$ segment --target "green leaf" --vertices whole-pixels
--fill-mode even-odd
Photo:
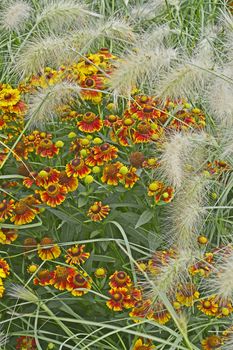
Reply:
[[[150,209],[148,209],[144,211],[139,218],[135,226],[135,228],[137,228],[147,223],[152,219],[153,215],[153,211]]]

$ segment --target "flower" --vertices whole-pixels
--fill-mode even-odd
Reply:
[[[30,252],[34,250],[35,250],[36,246],[37,248],[37,243],[36,239],[32,237],[29,237],[25,239],[23,243],[24,249],[25,254],[26,252]]]
[[[176,298],[178,302],[182,305],[188,306],[192,306],[194,302],[194,300],[199,298],[199,294],[200,294],[192,283],[188,283],[186,284],[181,286],[180,285],[176,294]]]
[[[144,341],[142,339],[138,339],[135,343],[132,349],[133,350],[150,350],[155,349],[155,346],[151,345],[150,341],[149,343],[142,342]]]
[[[98,165],[98,166],[102,165],[106,162],[108,162],[116,158],[117,158],[118,149],[114,146],[111,145],[107,143],[103,143],[101,146],[97,146],[93,147],[93,158],[94,156],[95,164],[93,165]]]
[[[82,120],[77,122],[77,125],[80,131],[89,133],[93,133],[99,131],[100,131],[103,126],[103,123],[101,119],[96,115],[92,112],[87,112],[82,116]]]
[[[198,309],[205,314],[209,316],[216,316],[218,312],[219,306],[217,302],[216,301],[216,297],[208,297],[208,298],[200,300],[197,306]]]
[[[90,253],[88,252],[84,252],[85,245],[80,245],[76,244],[67,250],[67,253],[65,257],[66,259],[66,263],[71,264],[69,265],[74,265],[83,263],[90,257]]]
[[[51,282],[50,282],[53,276],[53,272],[50,271],[46,269],[42,269],[44,270],[40,270],[37,274],[37,278],[36,276],[33,280],[33,282],[35,285],[46,286],[51,284]]]
[[[141,168],[143,165],[144,160],[145,162],[145,157],[143,153],[141,152],[135,151],[137,152],[132,152],[129,157],[129,160],[132,166],[136,168]]]
[[[66,187],[61,185],[58,183],[53,183],[45,186],[45,191],[40,191],[39,194],[40,192],[41,201],[52,207],[56,207],[56,206],[61,204],[66,198],[67,191]]]
[[[170,320],[171,316],[167,309],[166,309],[164,304],[162,302],[158,301],[153,306],[153,311],[152,315],[149,315],[148,319],[152,319],[154,320],[160,324],[165,324]]]
[[[70,291],[73,296],[81,296],[87,293],[91,288],[91,279],[86,272],[73,269],[70,273],[67,279],[69,283],[68,282],[67,290]]]
[[[55,259],[60,256],[61,252],[61,251],[58,245],[53,243],[53,239],[49,237],[44,237],[37,246],[38,250],[38,256],[43,260],[50,260]]]
[[[60,173],[59,171],[55,169],[50,167],[47,167],[42,170],[36,175],[36,185],[40,187],[41,186],[45,186],[53,183],[57,183],[59,180]]]
[[[16,203],[14,208],[13,215],[11,218],[11,221],[14,222],[15,225],[21,225],[32,222],[39,211],[39,209],[33,206],[32,208],[30,205],[30,200],[27,196],[26,198],[20,200]]]
[[[16,344],[16,349],[23,350],[36,350],[37,348],[35,339],[31,337],[27,336],[20,336],[20,337],[16,339],[17,345]]]
[[[107,270],[105,269],[106,268],[100,267],[96,269],[94,273],[96,278],[105,278],[107,273]]]
[[[135,305],[131,312],[129,314],[130,317],[135,318],[149,318],[149,320],[152,316],[153,315],[152,304],[151,300],[147,299],[145,300],[141,300],[135,303]],[[136,319],[133,321],[138,322]]]
[[[0,243],[3,244],[10,244],[16,240],[18,236],[17,231],[18,230],[13,229],[9,229],[1,228],[0,231]]]
[[[81,96],[84,100],[87,100],[97,104],[101,102],[102,98],[102,92],[97,90],[100,90],[104,88],[103,82],[103,78],[96,75],[92,75],[91,77],[87,77],[83,80],[81,81],[80,86],[82,87]]]
[[[119,174],[118,177],[120,182],[124,184],[125,188],[132,188],[139,179],[139,177],[136,173],[137,169],[132,167],[131,167],[127,173],[125,174]]]
[[[59,174],[59,184],[60,184],[66,188],[67,192],[74,192],[78,187],[78,181],[77,177],[71,176],[70,177],[65,173],[67,172],[63,171]]]
[[[122,271],[115,271],[113,275],[111,275],[109,279],[109,283],[110,287],[114,289],[115,288],[119,289],[122,288],[128,288],[132,286],[132,282],[130,277],[126,272]]]
[[[106,304],[108,307],[114,311],[121,311],[125,308],[129,308],[132,307],[130,301],[131,303],[131,298],[128,292],[127,288],[121,288],[121,290],[117,289],[112,289],[109,291],[110,297],[111,295],[110,300],[107,301]]]
[[[5,289],[5,288],[3,284],[2,278],[0,278],[0,297],[1,299],[4,293]]]
[[[11,217],[13,212],[14,206],[14,200],[12,199],[8,200],[4,199],[1,203],[0,201],[0,221],[5,220],[9,217]]]
[[[9,272],[10,268],[8,264],[4,259],[0,259],[0,278],[3,279],[1,278],[5,278],[11,273]]]
[[[108,215],[110,211],[110,207],[107,205],[103,205],[101,201],[97,202],[93,202],[95,203],[89,208],[87,215],[88,216],[90,217],[92,221],[101,221],[108,216]]]
[[[101,178],[101,180],[103,183],[107,183],[109,185],[117,186],[119,181],[118,174],[119,174],[119,170],[123,165],[122,163],[118,162],[114,163],[110,163],[106,165],[105,166],[103,170],[103,174]]]
[[[60,290],[64,290],[67,288],[68,284],[68,280],[67,280],[71,270],[70,268],[63,266],[59,266],[59,264],[53,272],[53,275],[50,281],[50,284],[54,286],[55,288]]]
[[[1,90],[0,91],[0,108],[3,107],[8,107],[16,105],[17,103],[20,99],[20,91],[17,89],[13,89],[10,87],[6,88],[5,88]]]
[[[201,342],[203,350],[214,350],[218,348],[222,345],[222,341],[220,337],[216,335],[212,335],[202,340]]]
[[[133,134],[133,140],[135,144],[140,143],[148,143],[151,139],[152,135],[155,134],[155,131],[154,131],[149,123],[145,121],[143,121],[138,124],[136,129],[134,129]]]
[[[70,177],[73,175],[75,177],[83,178],[91,172],[90,168],[88,168],[83,159],[79,157],[76,157],[76,158],[66,165],[66,172],[69,178]]]
[[[42,139],[36,148],[36,154],[42,156],[40,157],[45,157],[52,158],[59,153],[59,149],[50,139],[46,138]]]

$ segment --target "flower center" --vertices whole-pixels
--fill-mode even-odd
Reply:
[[[100,150],[101,148],[101,152],[102,150],[103,152],[108,150],[110,146],[106,143],[102,145],[101,144]]]
[[[38,274],[39,279],[45,279],[49,277],[49,271],[47,270],[41,270],[43,271],[39,271]]]
[[[117,117],[114,115],[109,115],[108,118],[109,121],[113,122],[117,120]]]
[[[52,239],[48,237],[44,237],[41,241],[41,243],[40,241],[41,246],[51,245],[53,242],[53,240]]]
[[[75,283],[76,281],[77,285],[81,285],[81,286],[85,284],[86,281],[84,277],[78,274],[75,276]]]
[[[208,309],[212,306],[211,305],[210,301],[204,301],[204,302],[203,304],[204,308]]]
[[[119,293],[114,293],[112,297],[112,299],[116,301],[120,301],[122,299],[122,295]]]
[[[83,121],[87,123],[92,123],[95,119],[96,118],[95,114],[91,112],[87,112],[83,117]]]
[[[94,87],[95,85],[95,81],[93,79],[89,78],[87,78],[85,82],[85,85],[89,87]]]
[[[72,161],[72,165],[75,167],[80,167],[78,166],[82,165],[83,161],[79,158],[77,158]]]
[[[107,176],[112,177],[117,176],[115,175],[119,172],[118,171],[117,167],[113,164],[112,164],[108,166],[105,170],[107,174]]]
[[[80,253],[80,251],[78,247],[72,247],[71,250],[72,255],[74,256],[78,256]]]
[[[52,145],[52,141],[48,139],[43,139],[40,143],[40,147],[42,147],[46,149],[49,149]]]
[[[101,208],[99,205],[95,204],[91,206],[91,210],[93,213],[97,213],[100,212]]]
[[[153,112],[153,108],[149,106],[145,106],[143,109],[143,112],[146,113],[152,113]]]
[[[52,184],[54,185],[50,185],[47,189],[47,192],[51,195],[57,194],[57,193],[59,190],[59,186],[56,184]]]
[[[13,95],[9,93],[7,94],[6,95],[5,93],[4,98],[7,100],[11,99]]]
[[[0,211],[2,211],[3,212],[6,208],[7,210],[7,204],[5,203],[0,203]]]
[[[21,202],[19,202],[18,204],[17,202],[15,209],[15,213],[20,215],[25,213],[28,209],[28,207],[25,203]]]
[[[214,348],[218,348],[221,344],[220,338],[217,336],[212,336],[208,339],[208,343],[210,346],[211,347],[214,349]]]
[[[142,123],[138,125],[138,131],[143,134],[147,134],[150,129],[148,124],[147,124]]]

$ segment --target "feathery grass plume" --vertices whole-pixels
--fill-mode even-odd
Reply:
[[[120,17],[110,17],[109,19],[105,19],[101,20],[95,24],[95,30],[97,37],[100,36],[105,37],[109,39],[114,39],[132,42],[136,40],[135,34],[131,25],[131,24],[124,19]]]
[[[158,41],[154,40],[150,40],[150,35],[148,34],[139,39],[137,45],[131,50],[116,64],[116,68],[111,77],[110,86],[114,91],[115,96],[123,94],[128,96],[134,87],[142,85],[146,83],[152,86],[155,82],[158,75],[170,65],[172,61],[176,59],[176,51],[172,48],[168,48]],[[153,31],[153,39],[155,39],[155,31]]]
[[[189,250],[195,250],[197,246],[197,237],[202,227],[203,222],[202,220],[206,212],[204,206],[206,199],[206,189],[208,182],[204,175],[198,175],[192,174],[183,181],[182,186],[176,194],[169,208],[169,211],[165,220],[165,232],[170,234],[166,234],[168,240],[176,244],[178,250],[182,249]]]
[[[30,126],[31,128],[36,127],[42,127],[46,122],[51,121],[55,117],[59,115],[58,111],[60,106],[64,104],[69,104],[73,102],[77,102],[79,94],[81,90],[77,84],[65,82],[61,82],[43,89],[38,90],[38,91],[29,97],[29,106],[27,118],[31,119]]]
[[[182,181],[184,177],[184,161],[189,153],[191,148],[190,141],[190,135],[183,133],[177,133],[172,135],[169,140],[165,143],[161,160],[161,167],[162,172],[165,176],[171,185],[178,188],[182,185]]]
[[[219,77],[216,77],[208,88],[206,97],[209,110],[215,118],[219,126],[224,127],[233,127],[233,66],[229,64],[225,64],[222,70],[219,70]]]
[[[232,245],[228,245],[226,253],[224,250],[218,253],[219,257],[217,262],[214,266],[213,272],[210,276],[206,282],[206,290],[208,294],[213,294],[220,298],[224,302],[231,301],[233,304],[233,281],[232,277],[233,269],[233,249]]]
[[[12,31],[19,31],[24,25],[30,16],[32,9],[29,3],[25,1],[21,0],[17,1],[13,1],[7,2],[5,3],[0,15],[0,26],[3,30]]]
[[[8,295],[15,299],[19,299],[34,303],[38,303],[39,300],[38,297],[29,290],[23,286],[21,285],[16,284],[12,284],[8,289]]]
[[[139,20],[143,21],[146,20],[151,20],[160,15],[163,10],[164,10],[166,6],[166,2],[163,0],[151,0],[153,1],[149,1],[141,5],[137,4],[136,6],[131,9],[130,16],[134,19],[138,21]]]
[[[165,99],[169,96],[171,98],[176,98],[181,96],[189,98],[199,96],[201,92],[202,92],[212,76],[212,74],[208,71],[213,68],[214,63],[213,54],[213,46],[210,39],[203,39],[197,46],[195,51],[191,57],[184,54],[181,58],[181,63],[177,66],[169,69],[162,77],[156,86],[155,93],[162,98]]]
[[[36,22],[38,25],[43,24],[47,25],[50,30],[55,31],[61,31],[65,29],[70,28],[70,26],[74,26],[79,27],[84,25],[92,16],[97,17],[101,17],[99,14],[89,11],[85,3],[77,0],[53,0],[47,1],[45,0],[42,9],[41,13],[37,14]]]
[[[207,134],[203,132],[199,133],[176,132],[176,133],[170,135],[167,141],[163,146],[163,150],[160,163],[161,163],[160,171],[162,176],[173,186],[178,189],[183,185],[183,181],[189,176],[192,175],[193,169],[198,170],[200,166],[204,161],[206,155],[205,146],[208,142],[208,138]]]
[[[142,286],[149,298],[156,299],[159,295],[162,291],[162,293],[174,295],[176,292],[177,287],[181,284],[185,284],[189,279],[188,268],[193,264],[196,259],[197,252],[193,252],[192,250],[188,249],[181,249],[175,252],[175,256],[170,256],[164,265],[159,268],[159,272],[155,274],[152,273],[149,277],[153,284],[148,283],[148,281],[142,281]]]
[[[65,63],[72,60],[71,56],[70,58],[71,53],[68,54],[69,36],[49,36],[45,38],[35,38],[26,44],[22,51],[16,60],[14,70],[22,77],[26,77],[26,76],[40,72],[43,68],[49,65],[53,67],[58,67],[58,63]]]
[[[229,332],[229,333],[226,338],[226,340],[225,340],[223,345],[221,346],[221,350],[233,350],[233,331],[232,328]]]

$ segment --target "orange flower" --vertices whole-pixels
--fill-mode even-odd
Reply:
[[[69,283],[67,287],[67,290],[70,291],[73,296],[81,296],[87,293],[91,288],[91,279],[86,272],[80,271],[78,271],[74,269],[73,268],[67,279]],[[84,289],[86,290],[81,290]]]
[[[150,341],[149,343],[144,343],[142,339],[138,339],[134,345],[132,349],[133,350],[151,350],[156,348],[152,345],[151,345]]]
[[[66,173],[67,172],[63,171],[59,174],[59,184],[60,184],[66,188],[67,192],[74,192],[78,187],[78,179],[76,177],[72,176],[69,177]]]
[[[153,314],[148,317],[149,319],[153,319],[154,320],[160,324],[165,324],[170,320],[171,316],[169,312],[167,310],[162,302],[156,302],[153,306]]]
[[[10,268],[8,264],[4,259],[0,259],[0,278],[3,279],[1,278],[5,278],[11,273],[9,272]]]
[[[45,191],[39,191],[42,202],[44,202],[48,205],[52,207],[56,207],[56,206],[61,204],[66,198],[67,191],[66,187],[61,185],[57,183],[52,183],[54,184],[50,184],[45,187]]]
[[[55,259],[60,256],[61,252],[61,251],[58,245],[53,243],[53,239],[49,237],[44,237],[41,241],[37,246],[38,250],[38,254],[41,259],[44,260],[50,260]]]
[[[222,345],[222,341],[220,337],[216,335],[212,335],[202,340],[201,342],[203,350],[214,350],[218,348]]]
[[[100,103],[102,99],[102,92],[96,90],[100,90],[104,88],[103,82],[103,78],[99,77],[96,75],[92,75],[90,78],[89,76],[82,81],[81,82],[80,86],[83,88],[81,92],[81,96],[84,100],[88,100],[93,102],[94,103]]]
[[[103,123],[101,119],[92,112],[88,112],[84,114],[81,121],[77,122],[77,125],[80,131],[89,133],[93,133],[99,131],[103,127]]]
[[[201,300],[197,306],[198,309],[205,314],[209,316],[215,316],[217,315],[219,306],[217,302],[216,301],[216,297],[211,297]]]
[[[53,272],[53,275],[50,282],[55,288],[60,290],[64,290],[67,288],[68,284],[68,277],[71,271],[72,271],[71,269],[64,266],[59,266],[59,264]]]
[[[117,289],[111,289],[109,292],[109,293],[111,297],[106,303],[107,306],[114,311],[121,311],[125,308],[129,308],[132,306],[128,304],[130,301],[130,296],[128,293],[128,292],[127,288],[121,288],[121,290]]]
[[[143,121],[138,124],[136,129],[134,129],[133,136],[133,140],[135,144],[140,143],[148,143],[151,139],[152,135],[156,132],[151,128],[151,126],[148,122],[144,121]]]
[[[16,339],[17,345],[16,344],[16,349],[23,350],[36,350],[37,348],[35,339],[31,337],[27,336],[20,336],[20,337]]]
[[[36,154],[42,156],[40,157],[45,157],[52,158],[59,153],[59,148],[55,146],[55,145],[50,139],[46,138],[42,139],[36,148]]]
[[[14,222],[15,225],[21,225],[32,222],[39,211],[39,209],[34,207],[30,207],[30,204],[28,204],[28,198],[24,198],[26,199],[22,199],[18,202],[15,205],[13,216],[11,217],[11,221]]]
[[[97,146],[93,147],[93,150],[94,158],[96,162],[97,163],[93,165],[102,165],[106,162],[108,162],[116,158],[117,158],[118,149],[115,147],[107,143],[105,143],[100,146]]]
[[[152,305],[151,300],[147,299],[148,300],[142,300],[137,302],[132,310],[129,314],[130,317],[135,318],[151,318],[151,317],[153,314]],[[136,319],[133,321],[138,322]]]
[[[5,220],[9,217],[11,217],[13,212],[14,206],[14,200],[12,199],[8,200],[4,199],[1,203],[0,201],[0,221]]]
[[[67,255],[65,256],[66,260],[66,264],[67,263],[71,265],[74,265],[83,263],[90,257],[90,253],[88,252],[84,252],[85,245],[80,245],[76,244],[67,250]]]
[[[118,174],[119,174],[119,170],[123,165],[122,163],[118,162],[114,163],[110,163],[105,166],[103,172],[101,179],[103,183],[107,183],[109,185],[117,186],[119,181]]]
[[[51,284],[51,282],[50,282],[53,276],[53,272],[50,271],[46,269],[42,270],[40,270],[37,275],[33,280],[34,285],[46,286]]]
[[[195,300],[199,298],[199,293],[196,289],[194,285],[192,283],[188,283],[186,284],[181,286],[180,285],[176,294],[176,298],[178,302],[182,305],[188,306],[192,306]]]
[[[125,174],[119,174],[118,177],[120,181],[120,182],[124,184],[125,188],[132,188],[139,179],[139,177],[136,173],[137,169],[132,167],[131,167],[127,173]]]
[[[75,177],[83,178],[91,172],[90,168],[88,168],[83,159],[79,157],[76,157],[76,158],[66,165],[66,172],[69,178],[70,177],[73,175]]]
[[[88,216],[90,217],[92,221],[100,221],[107,217],[110,211],[110,207],[107,205],[103,205],[102,202],[95,202],[89,209],[87,215]]]
[[[41,186],[45,186],[52,183],[57,183],[59,180],[60,173],[59,171],[55,169],[50,167],[46,167],[36,175],[36,185],[40,187]]]
[[[5,290],[3,283],[2,278],[0,278],[0,298],[2,298]]]
[[[160,200],[161,201],[168,203],[171,202],[172,198],[173,200],[174,194],[174,188],[170,186],[166,186],[168,187],[164,187],[160,192],[155,195],[155,201],[157,204]]]
[[[115,288],[119,289],[122,288],[128,288],[132,286],[132,282],[130,277],[126,272],[122,271],[115,271],[113,275],[110,276],[109,281],[110,281],[109,283],[110,287],[114,289]]]
[[[13,229],[7,229],[4,228],[0,229],[0,243],[2,244],[6,244],[8,245],[15,241],[17,238],[18,237],[17,230]]]

